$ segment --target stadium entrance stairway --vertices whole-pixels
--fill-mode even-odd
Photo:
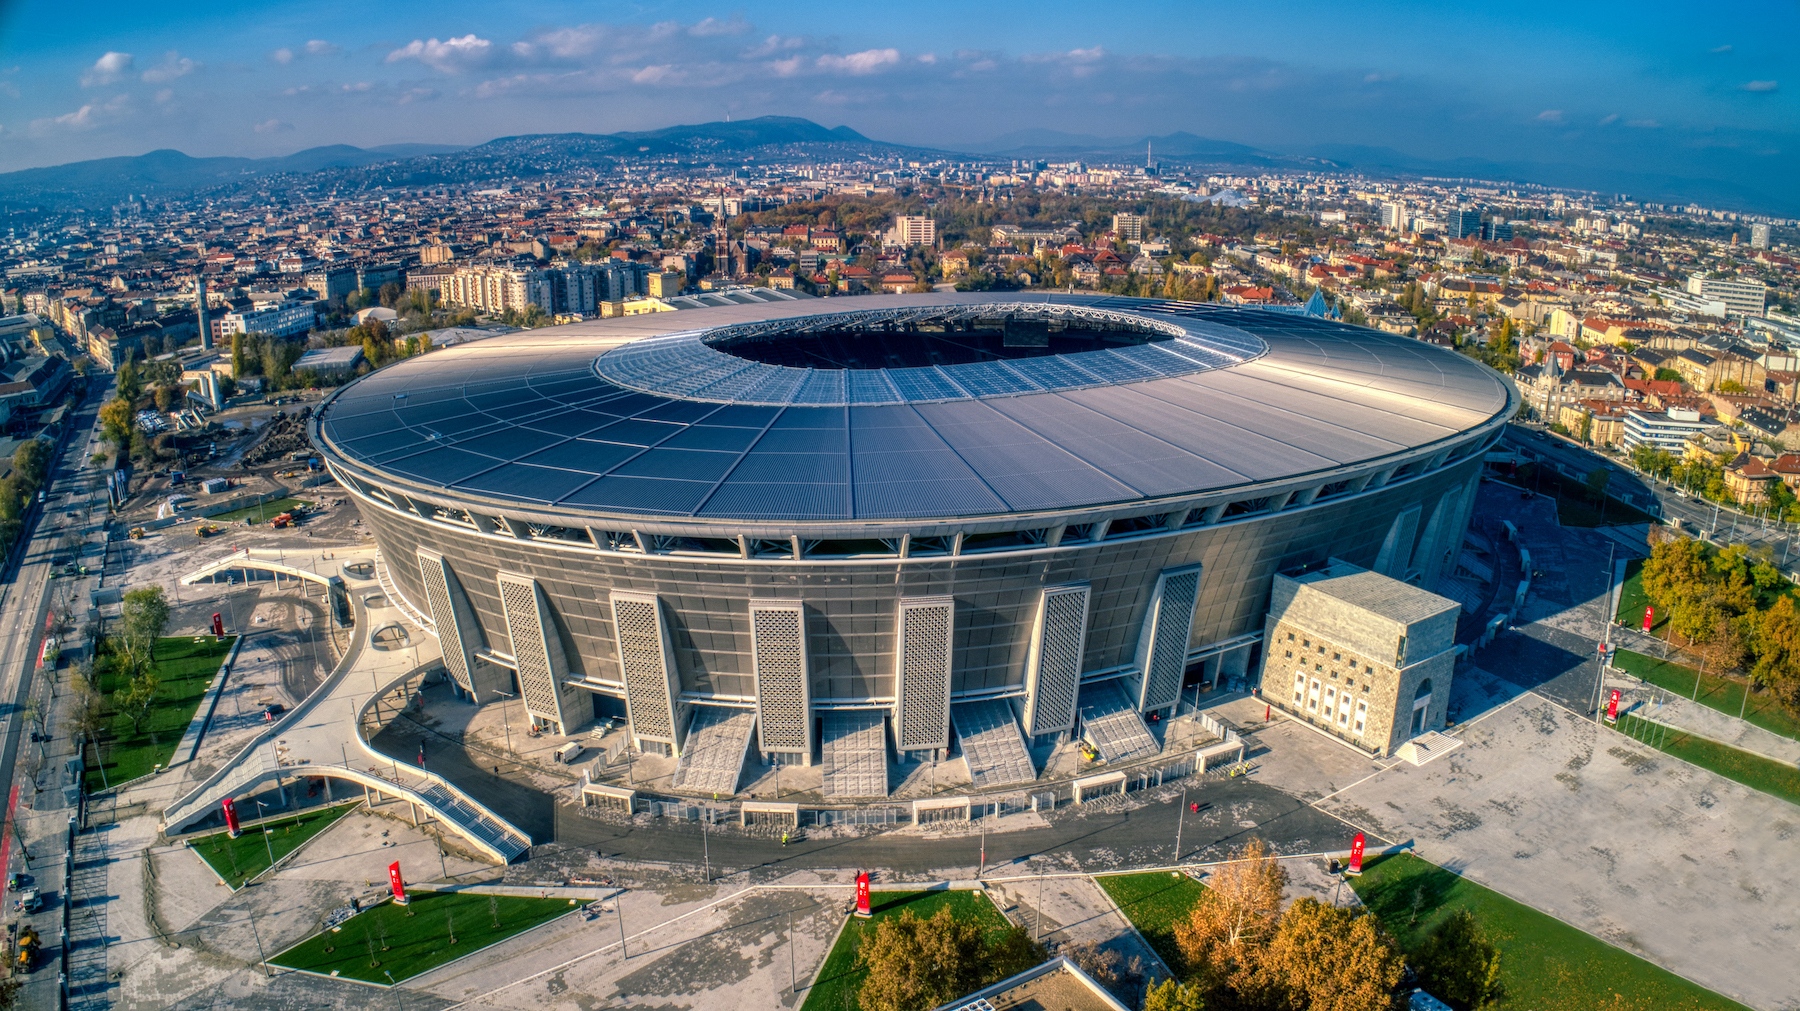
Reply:
[[[1081,736],[1091,744],[1105,762],[1112,764],[1150,757],[1160,753],[1161,746],[1145,725],[1141,716],[1132,705],[1122,686],[1116,680],[1082,686],[1079,698],[1082,730]]]
[[[1037,773],[1010,703],[1002,699],[958,703],[951,707],[951,720],[975,790],[1034,782]]]
[[[822,719],[823,795],[828,798],[856,798],[885,797],[888,793],[888,778],[886,736],[883,710],[850,710],[823,713]]]
[[[729,797],[736,792],[756,722],[756,716],[752,710],[709,705],[695,705],[680,759],[672,781],[674,787],[685,792]]]

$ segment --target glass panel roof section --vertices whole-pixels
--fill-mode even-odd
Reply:
[[[1183,376],[1242,363],[1264,355],[1268,345],[1252,333],[1207,319],[1177,303],[1148,303],[1148,310],[1121,300],[1117,307],[1067,302],[956,303],[829,313],[727,325],[635,341],[601,355],[592,363],[595,373],[612,384],[660,396],[720,403],[780,405],[805,404],[853,406],[892,403],[924,403],[1022,395]]]

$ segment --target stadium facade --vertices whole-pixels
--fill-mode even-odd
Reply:
[[[1170,709],[1194,681],[1247,677],[1262,633],[1273,577],[1340,559],[1428,587],[1451,564],[1465,533],[1484,454],[1518,403],[1510,383],[1473,360],[1425,343],[1322,319],[1251,309],[1106,297],[950,293],[760,304],[596,321],[501,336],[390,365],[340,389],[314,413],[313,435],[333,473],[355,499],[382,552],[384,584],[442,644],[447,672],[480,703],[516,691],[537,725],[571,735],[603,713],[625,715],[640,747],[680,754],[690,735],[739,725],[753,754],[809,763],[835,740],[879,731],[883,752],[941,752],[971,735],[1031,747]]]

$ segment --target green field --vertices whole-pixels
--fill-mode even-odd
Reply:
[[[1173,969],[1182,964],[1175,940],[1174,930],[1177,923],[1185,920],[1206,889],[1200,883],[1183,873],[1154,872],[1146,873],[1099,876],[1095,879],[1127,916],[1165,963]]]
[[[291,497],[286,497],[258,505],[230,511],[206,519],[219,522],[239,522],[248,520],[254,523],[266,522],[283,512],[289,511],[300,506],[311,506],[311,502]]]
[[[973,891],[883,892],[871,892],[871,918],[851,918],[825,960],[815,985],[808,992],[801,1011],[859,1011],[860,1005],[857,997],[865,972],[856,967],[857,950],[863,936],[873,931],[880,921],[909,909],[921,919],[929,918],[947,904],[958,921],[979,923],[991,938],[1005,930],[1009,924],[985,894]]]
[[[1676,695],[1696,700],[1701,704],[1733,717],[1742,715],[1747,722],[1785,737],[1800,738],[1800,720],[1781,706],[1772,693],[1765,692],[1760,695],[1749,691],[1748,680],[1700,673],[1696,668],[1622,649],[1617,652],[1613,665]],[[1700,679],[1696,698],[1696,676]]]
[[[159,640],[153,650],[153,661],[159,680],[155,701],[135,732],[131,721],[111,704],[112,694],[127,687],[128,680],[104,650],[96,663],[98,686],[106,700],[103,714],[106,719],[96,740],[100,763],[87,769],[88,790],[93,791],[150,774],[158,763],[167,766],[235,637],[229,636],[216,641],[209,635],[198,637],[168,637]]]
[[[1501,974],[1506,993],[1498,1007],[1507,1011],[1687,1011],[1701,1009],[1742,1009],[1742,1006],[1573,927],[1408,853],[1372,859],[1362,876],[1351,881],[1357,893],[1395,935],[1404,950],[1413,951],[1437,923],[1455,909],[1469,909],[1501,952]]]
[[[1628,627],[1641,630],[1644,610],[1653,603],[1642,588],[1642,569],[1646,559],[1634,558],[1627,561],[1616,617]],[[1665,609],[1659,609],[1653,617],[1652,634],[1658,633],[1669,619]]]
[[[272,957],[271,965],[381,984],[399,982],[533,928],[574,910],[570,900],[448,892],[415,892],[407,906],[384,903],[347,920],[335,930],[318,934]]]
[[[189,846],[230,886],[236,890],[349,812],[360,801],[305,811],[293,817],[280,817],[264,824],[247,826],[235,841],[224,831],[190,839]],[[239,811],[239,817],[254,816],[256,806],[247,803],[251,812]]]
[[[1781,762],[1715,742],[1664,728],[1628,714],[1620,718],[1617,729],[1672,756],[1754,789],[1800,805],[1800,770]]]

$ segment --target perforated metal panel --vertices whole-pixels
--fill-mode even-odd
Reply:
[[[567,668],[559,638],[554,637],[546,600],[536,581],[526,576],[502,572],[496,577],[524,704],[529,715],[553,721],[565,730],[573,729],[564,709],[558,681]]]
[[[938,750],[948,746],[954,612],[953,597],[901,598],[898,611],[897,636],[896,742],[900,751]]]
[[[753,661],[758,707],[760,751],[811,754],[813,741],[807,661],[804,607],[797,601],[754,601],[751,606]]]
[[[680,746],[680,741],[675,703],[678,682],[672,651],[658,601],[654,595],[614,591],[610,596],[626,695],[627,711],[633,734],[639,738]]]
[[[1199,564],[1164,570],[1160,575],[1138,642],[1137,661],[1142,677],[1138,710],[1143,712],[1172,705],[1179,699],[1201,574]]]
[[[417,555],[428,602],[443,656],[445,666],[458,686],[467,692],[474,692],[470,672],[473,666],[473,649],[470,637],[465,635],[462,621],[451,595],[460,595],[460,587],[453,588],[455,578],[443,556],[419,548]]]
[[[1076,701],[1085,649],[1091,588],[1086,584],[1046,587],[1042,593],[1027,660],[1025,725],[1027,734],[1032,736],[1066,731],[1073,728],[1077,709]]]

